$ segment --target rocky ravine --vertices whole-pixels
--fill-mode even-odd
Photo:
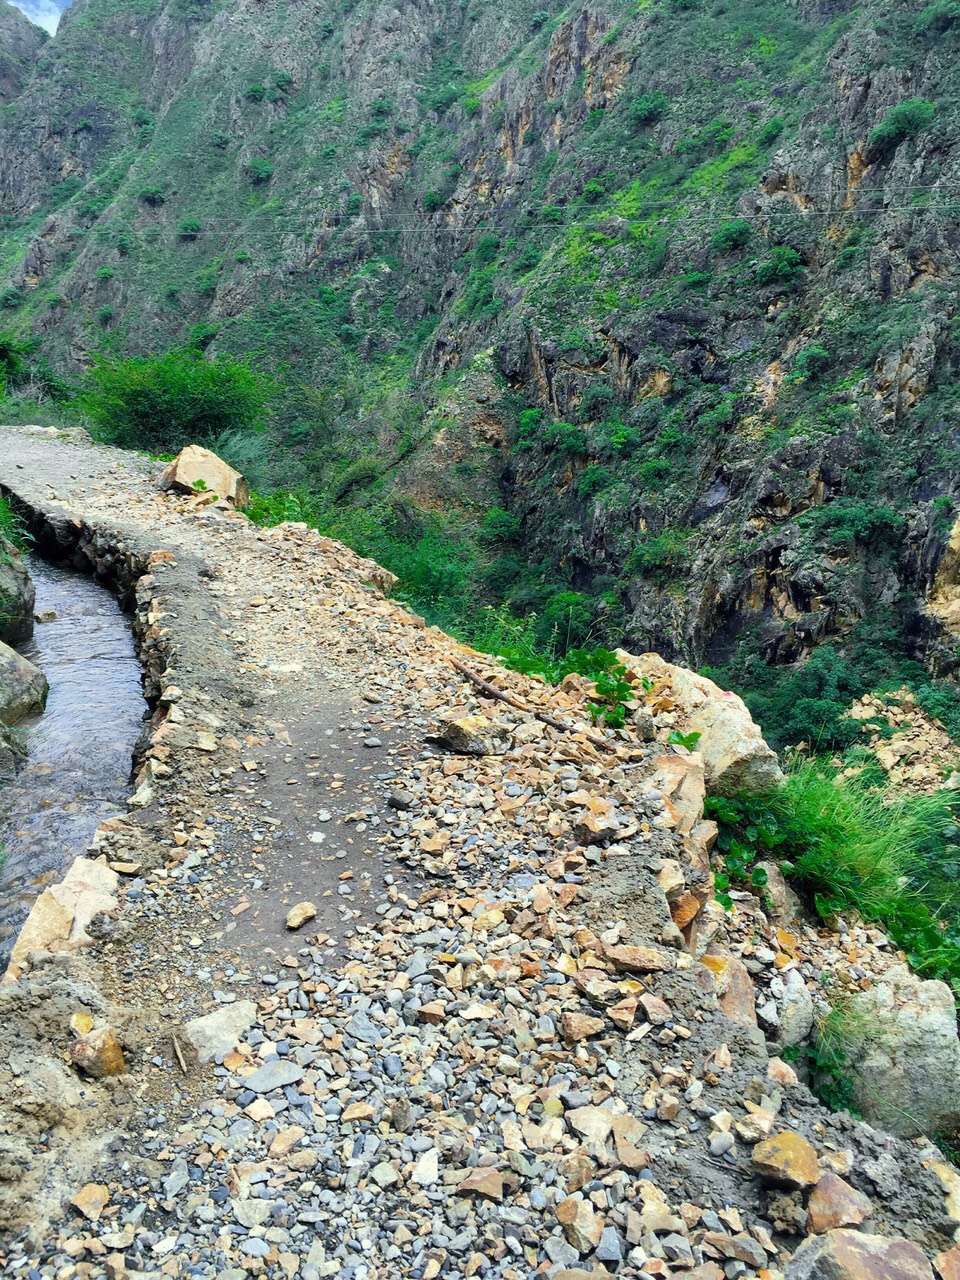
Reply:
[[[825,1110],[768,1047],[756,1021],[753,972],[768,1033],[785,1035],[786,988],[813,986],[820,970],[865,985],[895,959],[873,930],[829,938],[799,923],[769,921],[746,899],[729,919],[710,902],[703,778],[726,767],[705,736],[703,757],[664,745],[669,729],[682,723],[679,677],[656,684],[623,734],[589,727],[582,688],[547,689],[463,648],[383,596],[389,574],[299,525],[260,531],[211,495],[160,495],[154,463],[29,427],[4,431],[0,483],[26,507],[41,545],[93,567],[130,597],[153,710],[126,818],[103,823],[91,852],[37,906],[0,993],[0,1179],[6,1275],[375,1277],[684,1276],[689,1280],[888,1276],[890,1280],[957,1275],[955,1182],[928,1141],[899,1139]],[[453,665],[458,662],[527,709],[488,695]]]

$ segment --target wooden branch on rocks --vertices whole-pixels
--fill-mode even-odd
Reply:
[[[521,711],[532,715],[549,726],[561,732],[570,733],[582,733],[590,743],[608,752],[615,753],[617,747],[598,735],[568,724],[547,713],[527,704],[484,679],[456,659],[450,658],[452,667],[473,684],[486,696],[505,703]]]

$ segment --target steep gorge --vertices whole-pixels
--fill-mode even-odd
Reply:
[[[8,326],[39,337],[44,360],[60,375],[74,375],[98,352],[157,351],[181,342],[251,358],[282,376],[269,482],[310,487],[350,527],[391,519],[412,527],[438,509],[471,545],[491,506],[509,511],[510,535],[484,542],[476,571],[484,597],[565,619],[573,640],[602,638],[730,668],[746,684],[757,662],[794,663],[831,640],[864,666],[954,672],[957,651],[949,607],[928,607],[953,589],[935,578],[955,516],[957,80],[959,17],[954,3],[702,3],[690,0],[572,5],[520,3],[287,3],[282,0],[78,0],[36,56],[33,75],[0,117],[0,172]]]

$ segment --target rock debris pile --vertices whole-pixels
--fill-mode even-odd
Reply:
[[[78,952],[71,931],[18,954],[17,980],[0,989],[4,1043],[30,1046],[0,1063],[0,1200],[10,1222],[5,1275],[31,1277],[261,1277],[431,1280],[623,1277],[627,1280],[953,1280],[959,1273],[957,1188],[937,1149],[827,1112],[781,1055],[809,1033],[824,955],[834,956],[852,984],[868,986],[897,960],[887,941],[855,926],[832,938],[802,922],[784,885],[775,920],[748,894],[727,914],[711,898],[712,825],[702,819],[706,759],[738,776],[736,724],[725,717],[723,749],[691,752],[666,740],[691,711],[663,668],[649,687],[638,682],[627,728],[606,730],[589,722],[583,681],[549,689],[461,646],[380,594],[390,575],[300,525],[259,531],[221,500],[157,493],[154,472],[140,459],[22,431],[0,476],[66,544],[69,525],[137,565],[137,627],[156,706],[127,817],[104,823],[93,851],[116,876],[122,906],[89,922],[95,945]],[[768,776],[775,767],[751,726],[741,725],[751,760]],[[295,871],[280,884],[290,831],[299,839]],[[245,924],[258,910],[274,931],[257,936]]]

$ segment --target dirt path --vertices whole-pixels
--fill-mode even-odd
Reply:
[[[1,989],[0,1203],[12,1225],[5,1274],[30,1276],[373,1277],[694,1276],[699,1280],[774,1279],[805,1229],[801,1188],[770,1188],[751,1168],[752,1144],[772,1130],[811,1140],[824,1167],[841,1171],[872,1201],[872,1229],[910,1237],[930,1253],[949,1244],[940,1183],[921,1163],[932,1154],[827,1113],[769,1059],[755,1020],[737,1016],[674,925],[662,886],[667,869],[697,883],[674,811],[650,778],[670,748],[607,732],[612,752],[594,745],[581,690],[549,690],[467,654],[474,667],[570,726],[568,733],[477,694],[449,665],[461,648],[379,594],[377,568],[300,526],[259,531],[240,515],[158,493],[153,463],[57,437],[9,429],[0,432],[0,484],[33,511],[40,539],[136,585],[138,636],[156,709],[128,819],[103,833],[100,848],[121,871],[122,911],[97,925],[98,945],[75,957],[35,963],[19,985]],[[77,1011],[116,1027],[127,1052],[124,1075],[82,1083],[66,1066]],[[443,719],[481,712],[487,754],[443,750],[432,737]],[[195,1062],[182,1023],[211,1012],[229,1026],[210,1064]],[[295,934],[283,924],[289,907],[309,898],[317,916]]]

